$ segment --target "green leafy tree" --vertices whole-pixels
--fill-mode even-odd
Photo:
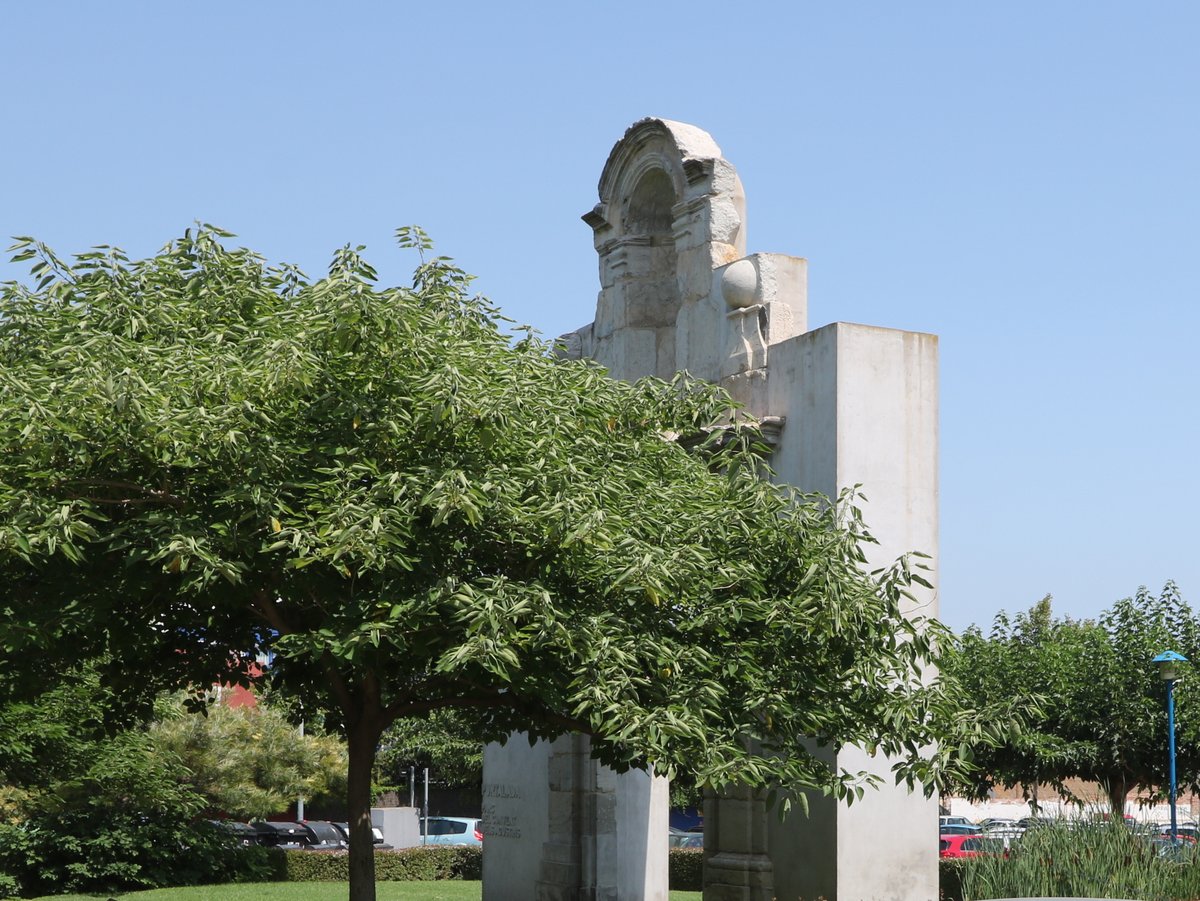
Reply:
[[[518,729],[546,738],[574,729],[591,735],[594,756],[614,768],[686,766],[700,782],[824,790],[853,800],[871,780],[864,774],[831,770],[802,743],[867,745],[895,758],[897,779],[935,784],[964,728],[941,685],[923,678],[943,633],[935,623],[901,617],[901,603],[915,575],[907,560],[873,576],[864,573],[865,528],[850,502],[802,498],[761,478],[764,462],[750,426],[730,425],[730,401],[719,389],[692,380],[616,382],[594,364],[563,360],[530,333],[514,340],[485,300],[469,295],[469,276],[431,251],[420,229],[401,229],[401,242],[423,254],[411,286],[382,288],[357,248],[337,251],[326,278],[311,282],[292,267],[270,267],[249,250],[225,248],[219,230],[201,226],[140,262],[104,246],[66,263],[33,239],[18,240],[16,258],[30,260],[36,285],[8,283],[0,294],[0,582],[5,612],[0,638],[9,652],[38,650],[59,660],[104,650],[142,685],[211,685],[215,678],[251,680],[251,654],[274,652],[272,679],[347,737],[352,899],[374,898],[369,805],[375,745],[391,722],[441,709],[473,709],[482,739],[500,739]]]
[[[183,781],[204,798],[207,813],[244,819],[263,818],[283,810],[300,798],[311,800],[327,795],[345,796],[346,753],[344,743],[334,736],[305,733],[302,737],[282,710],[264,703],[251,706],[231,707],[222,703],[211,704],[205,713],[189,712],[180,700],[160,707],[160,718],[149,731],[155,748],[180,761],[187,773]]]
[[[419,772],[429,767],[433,779],[450,788],[477,786],[482,782],[483,766],[482,746],[478,738],[482,730],[469,710],[446,708],[418,717],[406,717],[396,720],[383,734],[377,756],[378,771],[383,782],[390,785],[407,783],[409,767]]]
[[[1122,813],[1128,792],[1138,791],[1151,800],[1166,793],[1167,743],[1164,687],[1151,660],[1163,650],[1175,649],[1194,661],[1200,659],[1200,623],[1173,583],[1168,583],[1157,597],[1142,586],[1134,597],[1119,600],[1095,621],[1052,618],[1050,597],[1011,620],[1001,613],[986,637],[976,628],[969,629],[943,663],[948,675],[961,685],[970,703],[981,709],[1009,697],[1025,710],[1024,728],[1014,728],[1006,741],[973,749],[975,768],[955,783],[952,790],[982,798],[995,784],[1020,785],[1034,798],[1038,784],[1048,784],[1068,799],[1067,779],[1082,779],[1103,786],[1113,810]],[[1195,786],[1200,775],[1200,686],[1186,678],[1177,685],[1179,783]]]
[[[96,665],[61,673],[33,700],[0,704],[0,780],[5,785],[0,801],[0,872],[17,878],[25,896],[75,891],[107,891],[205,882],[231,875],[236,864],[232,844],[197,820],[203,799],[188,785],[187,772],[180,761],[150,740],[145,723],[127,713],[123,700],[101,684]]]

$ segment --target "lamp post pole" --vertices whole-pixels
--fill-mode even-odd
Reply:
[[[1172,845],[1178,845],[1178,834],[1176,796],[1177,792],[1174,693],[1174,685],[1179,676],[1179,664],[1188,662],[1186,657],[1174,651],[1164,651],[1152,659],[1158,665],[1161,678],[1166,682],[1166,697],[1168,720],[1168,765],[1169,787],[1170,829]]]
[[[1174,695],[1173,691],[1175,679],[1166,679],[1166,691],[1168,718],[1169,774],[1169,796],[1171,839],[1173,845],[1178,844],[1176,793],[1177,788],[1176,777],[1175,721],[1174,712]]]

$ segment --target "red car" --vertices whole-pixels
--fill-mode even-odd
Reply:
[[[982,835],[956,834],[941,834],[939,838],[939,858],[967,858],[983,856],[1003,856],[1007,850],[1005,840],[1001,838],[991,837]]]

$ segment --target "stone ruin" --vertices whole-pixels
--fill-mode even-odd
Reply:
[[[721,384],[764,426],[776,479],[833,498],[844,488],[862,483],[870,496],[866,515],[880,543],[869,549],[871,566],[883,566],[912,549],[937,555],[937,338],[931,335],[839,322],[807,330],[807,262],[798,257],[769,253],[746,254],[746,201],[738,174],[708,133],[687,124],[649,117],[632,125],[612,150],[599,181],[599,203],[584,216],[599,256],[600,288],[594,322],[563,338],[568,354],[596,359],[616,378],[671,377],[679,370]],[[667,901],[668,793],[666,779],[637,771],[619,775],[591,760],[588,737],[571,735],[533,745],[519,739],[485,748],[483,901]],[[819,795],[810,797],[810,812],[781,817],[747,789],[712,798],[704,806],[705,901],[762,901],[824,898],[831,901],[934,901],[937,897],[937,801],[892,785],[889,760],[871,758],[863,749],[843,748],[830,764],[879,773],[885,782],[852,808]],[[930,591],[916,601],[923,614],[936,615],[936,597]]]

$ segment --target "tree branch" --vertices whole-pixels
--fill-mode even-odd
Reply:
[[[589,722],[552,712],[522,699],[503,689],[497,689],[494,694],[483,696],[478,695],[397,701],[384,708],[384,714],[389,724],[398,718],[423,714],[439,709],[453,708],[496,709],[507,707],[521,712],[548,725],[558,726],[568,731],[589,735],[595,734]]]
[[[138,493],[138,497],[97,497],[81,494],[71,494],[72,499],[85,499],[97,504],[114,505],[140,505],[162,503],[181,509],[185,508],[187,504],[183,498],[164,490],[153,489],[127,481],[104,479],[72,479],[62,484],[67,485],[77,485],[82,487],[109,488]]]

